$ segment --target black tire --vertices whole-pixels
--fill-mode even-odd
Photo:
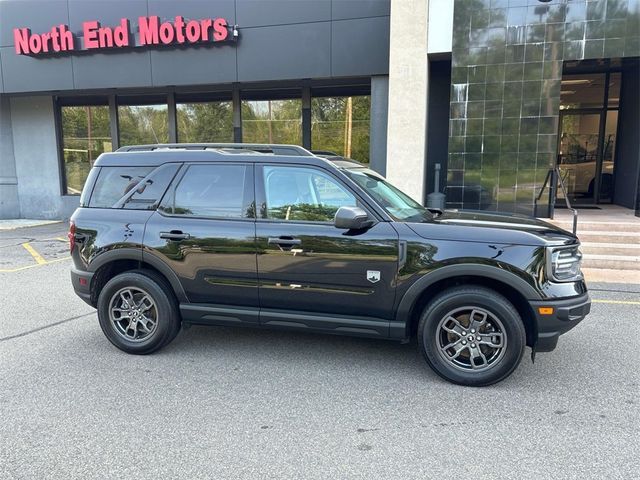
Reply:
[[[504,297],[493,290],[477,286],[461,286],[447,289],[432,299],[423,312],[418,327],[417,338],[420,351],[431,368],[441,377],[453,383],[468,386],[487,386],[503,380],[515,370],[521,361],[526,344],[526,332],[520,316],[512,304]],[[473,325],[481,325],[476,334],[471,334],[470,324],[464,324],[472,316],[476,320]],[[482,340],[476,344],[474,338],[478,338]],[[477,321],[484,318],[484,324]],[[456,318],[457,323],[449,319]],[[487,363],[478,367],[483,361]],[[447,349],[448,344],[454,346]]]
[[[181,319],[177,302],[171,288],[163,278],[155,273],[147,270],[136,270],[117,275],[106,283],[99,294],[97,308],[100,326],[107,339],[116,347],[128,353],[144,355],[154,352],[171,342],[179,332],[181,324]],[[122,290],[132,292],[139,297],[145,294],[149,297],[153,305],[149,314],[149,323],[144,324],[149,333],[143,331],[139,338],[134,338],[138,332],[137,326],[135,329],[122,327],[130,324],[127,316],[121,322],[114,322],[109,311],[113,309],[122,310],[122,301],[119,294]],[[133,335],[127,335],[123,330],[129,332],[133,331]]]

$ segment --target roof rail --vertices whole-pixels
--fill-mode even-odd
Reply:
[[[314,156],[311,152],[300,146],[295,145],[277,144],[230,143],[169,143],[165,144],[136,145],[120,147],[116,152],[138,152],[171,149],[200,150],[214,149],[218,150],[223,149],[249,150],[254,152],[279,155],[304,156]]]

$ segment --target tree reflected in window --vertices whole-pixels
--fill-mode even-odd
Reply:
[[[75,195],[80,194],[90,170],[98,156],[105,151],[111,151],[112,143],[110,132],[109,106],[61,106],[62,137],[62,149],[64,164],[65,182],[66,188],[64,193],[68,195]]]

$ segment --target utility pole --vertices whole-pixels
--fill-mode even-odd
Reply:
[[[268,114],[269,118],[268,125],[269,139],[269,143],[272,144],[273,143],[272,124],[272,104],[270,99],[268,102]]]
[[[351,159],[352,134],[352,97],[347,97],[347,104],[345,124],[345,139],[344,156]]]

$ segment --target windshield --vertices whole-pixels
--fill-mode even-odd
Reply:
[[[389,183],[382,177],[373,171],[365,168],[350,168],[343,171],[385,209],[394,219],[399,221],[418,222],[429,220],[433,218],[432,214],[420,204],[412,199],[407,195]]]

